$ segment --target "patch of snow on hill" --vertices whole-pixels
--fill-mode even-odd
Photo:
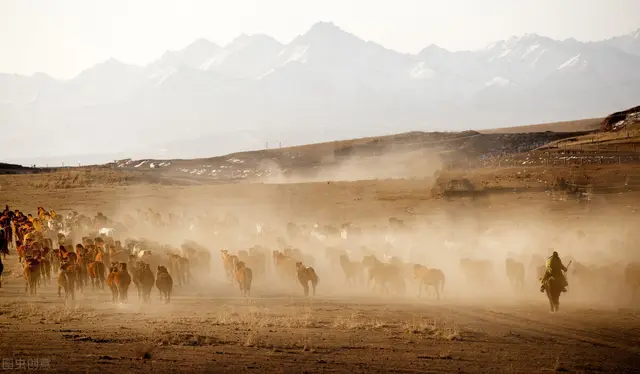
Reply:
[[[172,67],[169,68],[161,69],[152,73],[149,77],[149,80],[154,81],[156,86],[160,85],[168,78],[176,72],[176,68]]]
[[[583,67],[587,66],[587,62],[580,59],[580,54],[578,54],[567,61],[558,67],[558,70],[566,69],[566,68],[578,66],[580,63]]]
[[[304,46],[297,46],[291,51],[290,56],[283,61],[281,65],[285,65],[290,62],[295,61],[302,63],[306,63],[306,54],[310,46],[306,45]],[[279,57],[281,57],[285,55],[286,51],[284,51],[280,53]]]
[[[505,87],[511,85],[511,81],[503,77],[495,77],[489,81],[484,85],[487,87],[494,86],[498,86]]]
[[[427,79],[431,78],[435,75],[435,71],[426,66],[424,62],[420,62],[411,70],[410,75],[412,78],[417,79]]]
[[[536,43],[528,47],[527,49],[522,56],[521,59],[523,59],[530,54],[540,47],[540,44]]]
[[[223,50],[208,60],[206,61],[201,65],[199,67],[200,70],[208,70],[214,67],[219,65],[230,55],[230,51]]]
[[[544,54],[545,54],[546,50],[542,50],[538,56],[533,60],[531,64],[531,67],[535,67],[537,63]]]

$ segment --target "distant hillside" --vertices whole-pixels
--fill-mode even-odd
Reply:
[[[592,119],[587,119],[571,121],[567,121],[551,123],[520,126],[480,130],[479,132],[484,134],[507,133],[526,133],[550,131],[555,132],[571,132],[594,131],[599,129],[600,125],[604,118],[590,118]]]
[[[393,164],[397,159],[399,169],[409,157],[401,156],[417,152],[424,152],[409,158],[413,160],[431,160],[437,163],[454,159],[483,159],[531,151],[551,142],[582,134],[585,132],[559,133],[552,132],[532,133],[483,134],[475,131],[463,132],[414,132],[378,137],[373,137],[305,145],[293,147],[234,153],[225,156],[196,159],[146,159],[140,160],[124,159],[105,165],[120,170],[143,170],[175,178],[186,177],[213,180],[262,180],[273,177],[313,173],[314,169],[354,162],[364,162],[355,169],[374,169],[382,163]],[[369,163],[365,160],[374,160]]]
[[[0,174],[12,174],[31,173],[36,172],[39,170],[32,168],[26,167],[19,165],[3,163],[0,163]]]
[[[147,66],[135,66],[111,59],[91,67],[70,80],[56,80],[44,74],[29,76],[0,74],[0,146],[5,160],[17,160],[24,156],[25,144],[49,144],[47,150],[36,147],[29,152],[32,158],[66,156],[70,150],[79,155],[116,154],[143,154],[153,158],[197,158],[263,148],[265,143],[293,145],[412,131],[458,131],[601,116],[635,105],[640,93],[640,33],[632,32],[614,39],[585,43],[573,39],[555,40],[541,35],[529,34],[498,41],[480,50],[453,52],[432,45],[415,54],[399,53],[345,31],[331,23],[319,22],[284,46],[267,35],[243,35],[224,47],[201,39],[178,51],[167,52]],[[86,164],[94,161],[69,156],[64,159],[66,165]]]

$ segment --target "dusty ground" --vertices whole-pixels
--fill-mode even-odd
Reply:
[[[66,307],[50,288],[33,297],[25,297],[18,281],[12,281],[2,293],[0,308],[1,351],[4,357],[26,360],[36,358],[48,360],[50,370],[58,372],[168,372],[172,371],[257,372],[513,372],[529,373],[563,370],[574,372],[632,372],[640,362],[640,324],[634,311],[595,309],[566,305],[561,313],[553,315],[548,313],[544,298],[509,302],[485,301],[455,301],[376,300],[367,298],[322,296],[309,300],[296,296],[277,295],[258,288],[248,301],[229,295],[229,290],[212,288],[198,293],[179,290],[171,305],[163,305],[154,297],[152,306],[141,305],[134,301],[124,306],[112,306],[106,292],[88,292],[79,298],[75,307]]]
[[[170,305],[161,304],[155,289],[151,306],[139,304],[132,289],[129,305],[112,305],[107,291],[87,291],[68,306],[54,292],[53,287],[41,288],[38,296],[26,296],[14,256],[5,260],[5,285],[0,291],[0,357],[16,365],[47,365],[51,372],[172,372],[176,371],[243,372],[509,372],[529,373],[554,371],[587,372],[634,372],[640,365],[640,318],[628,303],[589,303],[570,294],[563,296],[560,314],[549,314],[546,298],[530,285],[521,295],[506,291],[503,284],[480,295],[461,291],[461,283],[447,282],[444,300],[429,298],[417,300],[411,291],[405,297],[383,298],[364,292],[341,289],[339,275],[323,270],[317,298],[302,298],[300,290],[282,290],[256,283],[250,300],[239,298],[237,290],[215,278],[201,278],[196,288],[178,287]],[[637,216],[638,193],[633,191],[597,196],[589,207],[553,197],[543,191],[493,193],[480,200],[456,199],[449,201],[431,198],[431,183],[422,180],[406,181],[366,181],[349,183],[251,184],[180,186],[140,185],[94,188],[36,189],[26,180],[2,179],[1,203],[30,211],[41,205],[63,212],[74,209],[81,212],[114,215],[139,207],[190,213],[233,210],[261,221],[295,219],[301,222],[364,222],[383,225],[391,215],[412,222],[420,218],[449,214],[471,217],[488,225],[529,215],[559,226],[597,216],[620,225],[624,219]],[[508,175],[515,173],[491,171],[489,177]]]

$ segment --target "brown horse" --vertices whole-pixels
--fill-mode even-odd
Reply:
[[[104,290],[105,276],[105,269],[104,264],[100,261],[89,261],[87,267],[88,275],[91,281],[92,287],[92,292],[97,287]]]
[[[119,263],[117,262],[112,262],[111,265],[109,273],[107,277],[106,282],[107,285],[111,291],[112,295],[112,303],[116,303],[118,299],[118,289],[116,284],[115,283],[115,275],[116,275],[118,271],[118,267]]]
[[[229,254],[228,250],[224,249],[222,250],[221,251],[221,255],[223,262],[224,268],[229,282],[232,282],[234,276],[235,266],[238,261],[239,261],[237,256]]]
[[[235,274],[235,279],[239,285],[242,297],[249,296],[253,275],[251,269],[247,267],[243,261],[239,261],[236,263]]]
[[[120,302],[125,304],[128,300],[128,290],[132,280],[130,275],[127,270],[127,264],[123,262],[118,264],[117,271],[114,276],[113,282],[116,286]]]
[[[171,295],[172,290],[173,282],[172,278],[165,266],[160,265],[157,267],[156,280],[156,285],[161,295],[164,299],[165,303],[169,303]]]
[[[423,265],[415,264],[414,267],[414,279],[419,280],[418,291],[418,298],[420,297],[423,286],[427,286],[427,291],[431,285],[435,291],[437,299],[439,300],[440,294],[444,289],[445,278],[444,274],[441,270],[437,269],[430,269]]]
[[[61,297],[61,290],[64,289],[65,293],[65,298],[67,301],[70,295],[72,300],[75,300],[75,293],[76,271],[75,272],[76,265],[72,263],[65,263],[67,262],[61,264],[60,269],[58,273],[58,296]]]
[[[38,260],[33,258],[27,258],[26,261],[25,266],[23,271],[23,275],[26,283],[25,286],[25,292],[30,291],[31,296],[36,294],[36,289],[40,274],[40,270],[39,268],[40,264]]]
[[[308,267],[303,265],[302,262],[296,262],[295,264],[297,271],[298,280],[303,287],[305,296],[308,296],[309,292],[309,288],[308,283],[311,282],[313,295],[314,297],[316,293],[316,287],[319,281],[319,278],[316,273],[313,267]]]

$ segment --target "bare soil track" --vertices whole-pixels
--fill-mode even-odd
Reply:
[[[21,282],[13,281],[2,292],[0,308],[0,353],[13,359],[47,358],[51,372],[170,372],[174,371],[249,372],[498,372],[529,373],[554,371],[587,372],[633,372],[640,363],[640,321],[634,311],[586,309],[571,304],[563,306],[561,314],[549,314],[543,295],[538,301],[472,303],[453,300],[438,302],[417,302],[413,300],[378,300],[365,298],[320,296],[314,299],[269,293],[263,288],[246,301],[221,288],[196,293],[180,289],[170,305],[161,304],[154,293],[153,303],[149,306],[132,301],[129,305],[112,305],[106,292],[79,295],[74,305],[65,306],[50,287],[35,297],[24,296]]]

